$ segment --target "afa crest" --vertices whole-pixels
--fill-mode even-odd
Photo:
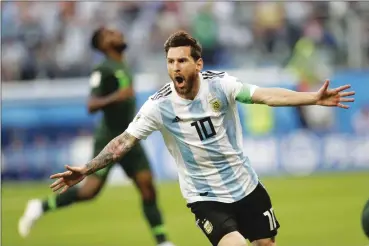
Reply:
[[[134,119],[134,122],[137,122],[141,117],[140,113],[139,115],[138,113]]]
[[[211,107],[214,112],[220,112],[222,107],[222,105],[221,101],[217,98],[212,98],[209,102]]]
[[[207,234],[210,234],[213,230],[213,226],[211,222],[207,220],[206,220],[203,226],[204,229]]]

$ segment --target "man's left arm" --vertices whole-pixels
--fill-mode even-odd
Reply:
[[[328,89],[329,85],[329,81],[327,79],[319,91],[313,92],[299,92],[282,88],[264,88],[253,85],[241,83],[238,79],[229,80],[227,87],[230,93],[235,100],[242,103],[248,103],[263,104],[274,107],[281,106],[291,106],[314,105],[328,106],[332,107],[349,108],[349,106],[343,103],[349,102],[353,102],[355,98],[349,98],[347,97],[352,96],[356,93],[353,91],[345,92],[352,86],[346,85],[332,89]]]
[[[347,109],[349,106],[343,103],[353,102],[355,98],[349,98],[347,97],[352,96],[356,93],[353,91],[348,92],[344,91],[351,87],[350,85],[346,85],[336,88],[332,89],[328,89],[330,81],[326,80],[323,85],[318,91],[314,92],[298,92],[291,90],[280,88],[256,88],[254,92],[251,97],[252,101],[259,104],[265,104],[269,106],[295,106],[312,105],[316,105],[332,107],[338,107]]]

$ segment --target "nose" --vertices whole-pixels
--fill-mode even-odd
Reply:
[[[174,71],[176,72],[180,72],[180,66],[179,62],[174,62]]]

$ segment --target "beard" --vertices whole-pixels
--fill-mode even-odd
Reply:
[[[194,85],[197,73],[193,73],[186,77],[182,76],[173,76],[172,79],[173,83],[174,81],[174,85],[176,92],[180,95],[185,95],[189,94],[192,90]]]
[[[126,43],[120,43],[122,44],[114,45],[113,48],[115,51],[120,53],[124,51],[125,49],[126,51],[127,45]]]

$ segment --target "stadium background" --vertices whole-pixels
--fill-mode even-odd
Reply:
[[[332,86],[350,83],[357,92],[356,101],[349,110],[311,108],[270,108],[263,106],[239,106],[244,134],[244,150],[271,193],[277,215],[282,225],[278,239],[281,245],[303,246],[308,245],[321,246],[340,245],[361,246],[369,244],[360,227],[360,214],[369,194],[369,4],[364,2],[288,2],[284,3],[218,2],[211,3],[159,2],[136,3],[130,2],[51,2],[47,3],[2,1],[1,5],[2,85],[2,163],[1,168],[2,190],[2,245],[153,245],[148,228],[141,218],[137,194],[121,171],[116,169],[109,178],[110,185],[96,201],[50,214],[38,222],[30,237],[24,240],[17,235],[16,226],[28,199],[48,196],[48,175],[62,170],[65,164],[82,164],[91,157],[91,131],[101,115],[89,116],[84,106],[89,91],[88,76],[91,69],[103,57],[91,51],[88,44],[92,30],[101,25],[109,25],[120,29],[125,33],[129,46],[127,57],[135,73],[135,86],[138,108],[154,92],[168,81],[164,56],[163,43],[172,32],[179,29],[187,30],[203,43],[206,69],[224,70],[246,82],[264,86],[280,86],[302,91],[313,90],[326,78],[331,78]],[[160,201],[172,240],[179,245],[208,245],[181,196],[176,180],[176,168],[164,145],[159,133],[155,133],[143,142],[158,182]]]

